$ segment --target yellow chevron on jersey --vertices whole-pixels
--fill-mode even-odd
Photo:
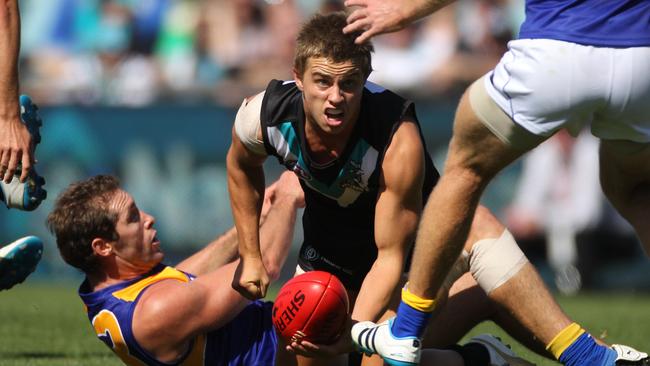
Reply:
[[[157,274],[137,282],[123,289],[113,292],[112,295],[117,298],[122,300],[131,302],[135,300],[142,290],[154,283],[164,280],[173,279],[185,282],[189,282],[188,275],[172,267],[166,267],[162,271]]]
[[[161,264],[144,275],[94,291],[86,279],[79,289],[79,294],[84,302],[88,316],[98,338],[116,354],[126,365],[133,366],[252,366],[273,366],[277,345],[277,339],[271,319],[272,303],[256,301],[248,305],[226,324],[218,328],[196,336],[191,342],[185,354],[173,363],[160,362],[139,344],[133,333],[132,324],[136,306],[143,293],[153,284],[166,280],[174,280],[188,283],[195,279],[193,275]]]

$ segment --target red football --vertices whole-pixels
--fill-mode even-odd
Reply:
[[[273,308],[273,323],[279,335],[287,342],[294,340],[305,340],[318,344],[331,344],[339,337],[343,330],[348,316],[349,304],[347,293],[343,285],[337,277],[327,272],[319,271],[312,271],[294,277],[280,289]]]

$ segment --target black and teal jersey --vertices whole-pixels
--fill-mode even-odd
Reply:
[[[305,117],[301,92],[293,82],[274,80],[269,83],[265,93],[260,114],[264,144],[268,154],[277,157],[280,163],[297,174],[305,193],[306,206],[303,215],[304,241],[300,251],[299,264],[304,270],[324,270],[336,274],[348,288],[358,289],[377,256],[377,249],[374,238],[375,205],[378,195],[381,168],[384,156],[395,132],[407,115],[417,122],[413,103],[375,84],[366,83],[363,93],[359,118],[344,150],[339,158],[325,165],[310,160],[305,135]],[[425,181],[422,188],[424,200],[428,197],[439,176],[429,156],[425,153]]]
[[[192,342],[186,354],[176,362],[164,363],[157,360],[140,346],[133,333],[132,322],[135,307],[142,295],[150,285],[163,280],[192,281],[195,277],[169,266],[159,265],[149,273],[93,292],[89,288],[88,282],[84,281],[79,290],[79,294],[83,301],[90,321],[99,339],[105,343],[126,365],[183,366],[274,366],[275,360],[277,337],[273,328],[271,319],[272,303],[268,302],[256,301],[247,306],[228,323],[222,327],[196,337]]]

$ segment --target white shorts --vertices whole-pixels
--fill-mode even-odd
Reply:
[[[499,107],[513,120],[530,133],[542,137],[548,137],[561,128],[566,128],[575,136],[583,126],[591,123],[591,133],[602,139],[631,141],[641,143],[650,143],[650,47],[618,48],[593,47],[567,42],[543,39],[522,39],[509,42],[509,50],[494,69],[483,78],[486,92]]]

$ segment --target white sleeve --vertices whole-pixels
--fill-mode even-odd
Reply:
[[[260,118],[263,96],[264,98],[264,92],[255,95],[251,100],[244,100],[237,113],[234,124],[236,133],[240,140],[247,149],[259,155],[267,155],[263,140],[261,140],[261,116]]]

